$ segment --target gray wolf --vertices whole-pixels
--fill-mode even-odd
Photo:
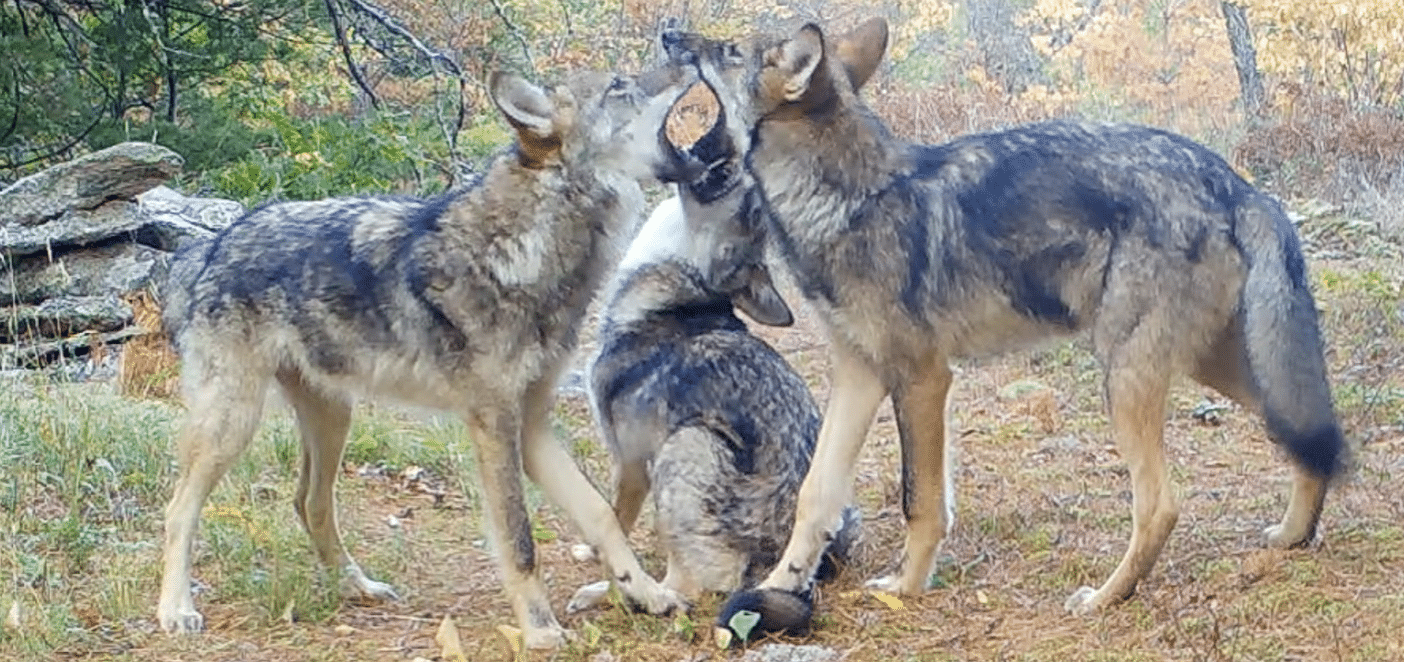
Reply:
[[[851,468],[878,403],[891,394],[899,430],[906,541],[895,570],[869,585],[909,595],[925,590],[937,548],[953,523],[951,456],[944,423],[952,359],[1004,352],[1050,338],[1087,331],[1105,372],[1104,391],[1113,438],[1130,471],[1133,495],[1131,539],[1121,563],[1100,588],[1080,587],[1064,604],[1071,613],[1088,613],[1128,597],[1151,569],[1179,515],[1162,450],[1165,404],[1172,377],[1183,373],[1264,416],[1268,433],[1296,465],[1292,493],[1282,521],[1264,531],[1269,545],[1300,546],[1313,540],[1329,482],[1348,465],[1348,451],[1334,413],[1315,308],[1297,235],[1277,203],[1239,177],[1218,154],[1184,137],[1145,126],[1053,121],[963,137],[941,145],[915,145],[894,137],[857,95],[886,49],[887,25],[876,18],[835,39],[811,23],[793,33],[734,42],[669,31],[663,41],[674,60],[694,64],[719,101],[732,137],[749,152],[746,161],[768,208],[767,230],[804,295],[825,322],[831,341],[832,388],[812,465],[799,494],[798,520],[782,559],[755,591],[733,595],[733,602],[764,606],[801,587],[852,490]]]
[[[516,134],[515,146],[491,162],[477,182],[431,200],[369,197],[275,204],[255,210],[208,241],[181,252],[173,265],[162,316],[182,358],[182,386],[188,413],[175,441],[181,473],[166,513],[165,566],[157,617],[166,631],[195,631],[204,626],[190,593],[191,547],[202,504],[214,486],[248,444],[260,421],[265,391],[275,381],[295,412],[303,452],[295,508],[322,562],[341,571],[350,587],[371,598],[394,598],[392,587],[369,578],[343,547],[336,520],[333,490],[354,400],[369,396],[461,415],[471,434],[490,536],[505,589],[528,646],[552,648],[567,637],[551,610],[537,564],[520,478],[524,471],[601,552],[603,564],[630,603],[653,614],[687,607],[681,595],[658,584],[642,570],[608,505],[551,435],[549,421],[557,378],[574,346],[585,308],[605,279],[645,210],[640,180],[692,178],[697,172],[663,137],[663,119],[696,77],[692,69],[668,66],[635,77],[589,72],[544,89],[515,76],[497,73],[489,80],[492,99]]]
[[[592,408],[612,459],[616,514],[625,532],[631,531],[646,497],[652,493],[658,537],[668,559],[663,585],[692,599],[704,591],[727,593],[753,585],[775,564],[791,530],[797,492],[808,468],[821,421],[819,410],[805,382],[772,347],[750,332],[734,308],[765,325],[792,325],[793,314],[775,288],[764,260],[763,213],[755,190],[719,125],[690,149],[695,160],[709,167],[702,177],[679,186],[679,195],[660,203],[634,239],[619,266],[603,309],[598,348],[588,369]],[[842,514],[818,575],[827,576],[845,558],[859,531],[859,511],[849,506]],[[605,597],[608,581],[578,590],[568,610],[588,608]]]

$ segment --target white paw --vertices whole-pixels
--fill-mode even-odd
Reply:
[[[1065,601],[1064,606],[1066,611],[1076,616],[1084,616],[1098,609],[1101,606],[1095,601],[1096,589],[1089,586],[1083,586],[1078,589]]]
[[[1289,535],[1281,523],[1267,527],[1263,531],[1266,545],[1275,549],[1285,549],[1312,546],[1318,543],[1321,539],[1319,531],[1308,540],[1300,534]]]
[[[188,634],[201,632],[204,627],[203,616],[191,606],[179,608],[163,608],[158,611],[158,619],[162,628],[166,632],[174,634]]]
[[[866,580],[863,585],[866,589],[901,595],[903,592],[899,575],[891,574]]]
[[[574,559],[580,562],[592,562],[597,561],[598,557],[595,549],[590,545],[584,543],[573,545],[571,549],[571,553]]]
[[[545,627],[532,628],[523,632],[523,642],[528,649],[557,649],[575,637],[571,632],[559,626]]]
[[[690,602],[680,593],[655,582],[650,588],[643,589],[644,594],[633,593],[625,595],[630,602],[647,613],[653,615],[663,615],[673,612],[687,612],[691,607]]]
[[[610,581],[600,581],[582,587],[576,591],[566,607],[566,614],[572,614],[600,606],[604,602],[610,587]]]
[[[343,587],[346,592],[355,594],[359,597],[377,601],[394,601],[400,598],[391,585],[371,579],[365,575],[360,567],[353,565],[348,565],[343,571]]]

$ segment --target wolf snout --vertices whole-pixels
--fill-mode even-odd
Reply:
[[[673,62],[678,64],[691,65],[696,63],[696,57],[686,46],[686,34],[676,29],[665,29],[659,36],[660,43],[664,51]]]

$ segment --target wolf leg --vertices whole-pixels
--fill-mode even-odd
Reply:
[[[614,510],[617,519],[623,533],[627,536],[635,524],[651,486],[645,460],[623,463],[616,468]]]
[[[1197,381],[1218,391],[1259,416],[1263,413],[1261,399],[1257,394],[1249,367],[1242,323],[1234,324],[1197,363],[1193,375]],[[1309,544],[1316,538],[1316,528],[1328,488],[1327,480],[1294,464],[1293,490],[1286,510],[1280,523],[1266,528],[1263,532],[1268,545],[1277,548],[1290,548]]]
[[[472,435],[476,462],[481,481],[490,534],[504,588],[523,633],[524,643],[531,648],[555,648],[565,643],[568,633],[559,624],[550,607],[548,595],[537,568],[535,549],[522,481],[522,462],[519,408],[514,404],[476,411],[465,420]]]
[[[1179,509],[1167,473],[1163,442],[1165,410],[1169,378],[1160,361],[1145,351],[1132,355],[1126,348],[1141,345],[1150,350],[1155,346],[1151,341],[1137,343],[1133,340],[1115,349],[1109,361],[1105,386],[1113,435],[1118,449],[1129,468],[1133,494],[1132,533],[1127,551],[1112,575],[1100,588],[1082,587],[1065,601],[1065,608],[1075,614],[1087,614],[1133,595],[1137,583],[1149,573],[1178,518]]]
[[[192,557],[194,537],[204,503],[215,486],[246,448],[261,419],[267,380],[250,369],[238,375],[208,375],[194,370],[195,359],[188,359],[186,374],[188,412],[175,442],[180,474],[171,499],[166,508],[163,579],[158,607],[158,619],[164,631],[180,633],[193,632],[203,629],[203,616],[195,609],[191,588]]]
[[[759,620],[746,638],[754,638],[770,632],[801,633],[807,631],[812,611],[812,587],[821,554],[842,523],[843,508],[851,501],[854,465],[877,407],[888,392],[880,377],[865,360],[839,342],[831,342],[831,391],[810,467],[798,493],[795,523],[785,550],[778,564],[755,589],[739,591],[731,595],[718,613],[715,630],[718,643],[724,646],[739,640],[729,625],[739,611],[750,611],[759,614]]]
[[[930,362],[927,370],[910,383],[900,386],[893,396],[902,452],[903,511],[907,522],[906,544],[897,569],[893,574],[869,581],[867,587],[903,594],[919,594],[925,590],[939,544],[949,532],[954,522],[952,471],[952,455],[945,433],[945,412],[953,374],[942,356]]]
[[[364,597],[381,600],[398,598],[392,588],[387,584],[370,579],[346,551],[340,534],[336,511],[334,488],[350,423],[351,404],[319,392],[304,382],[298,373],[283,370],[277,377],[285,396],[296,414],[301,446],[301,466],[294,507],[322,563],[339,571],[346,586]]]
[[[550,417],[555,387],[554,372],[549,377],[540,379],[528,387],[524,402],[523,456],[527,475],[540,487],[551,502],[565,511],[570,520],[579,528],[588,545],[597,550],[603,564],[627,600],[651,614],[666,614],[676,609],[685,611],[689,606],[682,596],[662,586],[644,571],[630,547],[615,512],[554,437],[550,429]],[[577,611],[579,607],[572,601],[566,610]]]

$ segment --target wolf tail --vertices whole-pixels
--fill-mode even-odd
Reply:
[[[1249,262],[1241,303],[1248,364],[1256,386],[1269,434],[1303,469],[1320,478],[1328,480],[1340,474],[1347,464],[1347,449],[1334,412],[1323,353],[1323,344],[1313,297],[1309,289],[1304,257],[1294,228],[1278,204],[1265,196],[1254,194],[1238,210],[1238,235]]]

